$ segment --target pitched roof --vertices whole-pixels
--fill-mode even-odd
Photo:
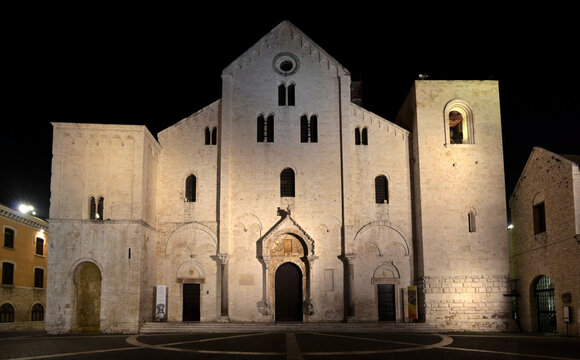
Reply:
[[[235,60],[222,71],[223,74],[229,74],[237,67],[241,69],[246,64],[252,62],[252,58],[260,56],[262,46],[268,47],[268,45],[271,41],[286,37],[288,41],[292,43],[319,61],[321,65],[331,67],[336,67],[339,73],[350,75],[350,72],[327,53],[299,29],[289,21],[283,21]]]

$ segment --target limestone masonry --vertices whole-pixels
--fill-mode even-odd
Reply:
[[[54,123],[50,221],[51,237],[47,297],[46,326],[50,334],[97,329],[103,332],[135,332],[146,321],[268,322],[410,321],[408,286],[418,286],[418,320],[447,329],[499,331],[511,328],[511,299],[503,295],[510,292],[507,232],[499,97],[497,81],[415,81],[394,123],[351,103],[351,74],[290,22],[281,23],[222,71],[222,98],[157,134],[157,141],[144,126]],[[166,286],[166,299],[157,299],[158,285]]]

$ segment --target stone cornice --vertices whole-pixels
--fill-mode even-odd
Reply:
[[[48,222],[42,219],[26,214],[25,214],[2,205],[0,205],[0,216],[1,216],[6,218],[20,223],[36,229],[40,229],[44,231],[48,231]]]

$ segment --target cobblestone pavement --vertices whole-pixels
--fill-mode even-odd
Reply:
[[[540,336],[513,334],[436,334],[372,332],[364,333],[326,332],[255,332],[251,333],[201,333],[179,334],[89,335],[52,336],[38,333],[0,334],[0,359],[140,359],[290,359],[294,360],[331,359],[367,360],[382,359],[487,359],[497,360],[512,359],[580,359],[580,338],[570,338],[555,336]]]

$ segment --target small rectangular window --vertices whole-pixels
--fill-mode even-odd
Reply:
[[[34,271],[34,287],[37,288],[43,288],[43,282],[44,274],[44,270],[39,268],[35,268]]]
[[[476,232],[476,226],[475,213],[471,212],[469,213],[468,214],[468,226],[469,232]]]
[[[14,248],[14,237],[15,233],[13,229],[7,228],[5,228],[4,231],[4,247],[9,248]]]
[[[44,239],[40,238],[36,238],[36,255],[41,255],[42,257],[43,253],[44,243]]]
[[[533,214],[534,234],[538,234],[542,233],[546,231],[545,206],[545,205],[544,201],[540,203],[533,206]]]
[[[14,264],[5,262],[3,263],[2,264],[2,284],[5,285],[14,285],[13,281],[14,273]]]

